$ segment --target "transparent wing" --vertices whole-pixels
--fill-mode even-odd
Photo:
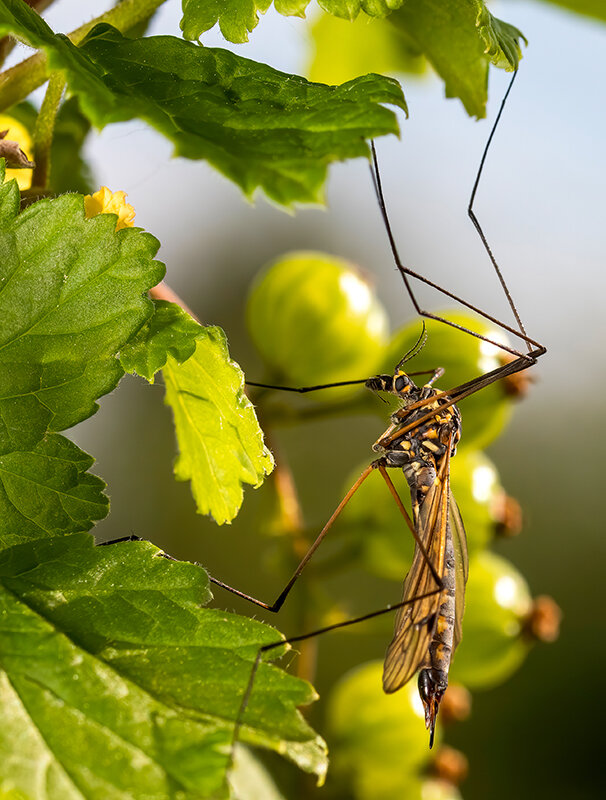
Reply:
[[[461,515],[454,497],[450,491],[449,496],[449,521],[453,543],[455,562],[455,623],[453,647],[453,653],[462,637],[462,623],[465,601],[465,588],[468,576],[468,554],[465,529]]]
[[[398,610],[395,622],[393,639],[387,650],[383,675],[383,689],[388,693],[396,691],[410,679],[427,658],[429,646],[432,640],[441,598],[440,586],[429,566],[430,562],[441,582],[445,566],[445,547],[448,523],[449,485],[446,469],[446,479],[437,477],[419,509],[416,521],[419,538],[423,542],[428,558],[416,547],[411,568],[404,582],[402,599],[405,604]]]

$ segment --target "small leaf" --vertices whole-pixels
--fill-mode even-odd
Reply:
[[[518,28],[495,17],[486,8],[482,6],[476,23],[486,46],[484,51],[494,65],[510,71],[517,69],[521,58],[520,38],[527,44],[526,39]]]
[[[161,800],[215,798],[224,796],[233,727],[259,646],[280,639],[275,630],[257,622],[220,611],[200,608],[210,597],[206,572],[192,564],[169,561],[148,542],[129,542],[96,548],[90,535],[80,534],[17,545],[0,553],[0,688],[4,723],[0,726],[1,788],[16,788],[37,800],[146,797]],[[324,774],[324,746],[297,711],[296,706],[316,699],[310,685],[268,664],[260,664],[240,737],[280,752],[309,770]]]
[[[221,32],[227,40],[236,43],[242,43],[248,41],[248,35],[256,26],[259,20],[258,13],[265,13],[271,4],[271,0],[183,0],[183,15],[180,26],[186,39],[195,40],[219,22]],[[310,0],[304,0],[306,6]]]
[[[193,493],[199,513],[212,515],[219,524],[232,521],[241,504],[243,495],[242,482],[258,486],[274,466],[271,454],[264,445],[253,407],[243,391],[243,375],[237,364],[230,359],[224,332],[218,327],[204,327],[197,343],[195,354],[180,366],[170,355],[163,372],[166,388],[166,403],[170,405],[173,411],[180,454],[175,466],[177,480],[191,480]]]
[[[155,301],[155,313],[121,351],[120,361],[125,371],[131,373],[135,372],[152,383],[156,372],[164,367],[170,355],[179,365],[187,360],[196,350],[196,341],[204,329],[194,319],[176,304],[164,301]]]
[[[66,438],[57,434],[50,434],[35,446],[31,452],[20,451],[0,455],[0,547],[5,547],[31,539],[89,530],[95,520],[103,519],[108,512],[108,498],[102,493],[105,486],[102,480],[87,472],[94,460]]]

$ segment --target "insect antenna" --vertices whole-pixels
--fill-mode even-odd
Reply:
[[[422,330],[416,342],[397,364],[396,369],[400,369],[405,363],[418,355],[426,344],[428,335],[427,333],[425,321],[423,319],[422,324]]]

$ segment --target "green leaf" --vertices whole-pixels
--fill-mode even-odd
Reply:
[[[259,21],[258,12],[265,13],[271,4],[271,0],[224,0],[183,0],[183,15],[180,24],[184,37],[190,40],[196,40],[205,32],[210,29],[218,22],[222,34],[229,42],[242,43],[248,41],[248,33],[254,29]],[[304,0],[301,15],[304,8],[310,0]]]
[[[153,383],[155,373],[164,367],[170,355],[179,365],[187,360],[196,350],[196,342],[203,329],[194,319],[175,303],[163,301],[155,301],[155,313],[120,352],[120,361],[125,372],[136,373]]]
[[[219,49],[201,48],[170,37],[153,37],[133,42],[107,26],[97,26],[83,45],[83,52],[107,73],[105,80],[113,84],[112,107],[101,114],[89,108],[98,124],[139,114],[175,142],[177,154],[194,159],[205,158],[250,195],[260,186],[270,198],[284,204],[319,201],[328,163],[369,154],[365,139],[398,131],[394,113],[379,104],[388,102],[404,108],[404,100],[398,83],[390,79],[372,75],[336,88],[317,85]]]
[[[155,238],[135,228],[115,232],[116,216],[103,214],[85,220],[82,196],[68,195],[39,201],[18,215],[18,196],[8,183],[0,192],[0,401],[0,452],[32,449],[48,431],[61,431],[92,415],[97,407],[95,400],[113,389],[124,372],[115,355],[154,310],[144,293],[162,278],[165,267],[152,259],[159,245]]]
[[[19,24],[8,19],[0,0],[0,28],[22,34],[33,46],[46,48],[51,68],[65,70],[71,90],[78,94],[83,110],[98,127],[140,116],[175,143],[175,153],[193,159],[206,159],[250,195],[260,186],[271,199],[283,204],[320,201],[328,165],[334,161],[369,155],[366,139],[399,131],[394,113],[380,105],[386,103],[406,108],[400,85],[392,79],[373,75],[336,87],[312,84],[300,77],[286,74],[220,49],[204,48],[167,36],[130,40],[108,25],[96,25],[80,48],[52,32],[30,8],[19,6]]]
[[[271,4],[271,0],[183,0],[183,15],[180,26],[186,39],[194,40],[210,29],[218,22],[221,32],[226,39],[232,42],[241,43],[248,41],[248,34],[257,26],[259,19],[259,13],[264,14]],[[355,20],[362,10],[370,17],[385,17],[402,5],[403,0],[319,0],[319,5],[330,14],[342,19]],[[277,12],[283,15],[304,17],[309,0],[275,0],[274,5]]]
[[[130,798],[197,800],[224,796],[233,727],[259,646],[281,639],[274,629],[249,619],[200,607],[210,598],[206,573],[196,565],[168,560],[148,542],[128,542],[97,548],[88,534],[79,534],[15,546],[0,553],[0,690],[3,712],[0,740],[1,763],[0,790],[18,789],[36,800]],[[259,669],[241,729],[241,738],[280,752],[307,770],[322,775],[325,768],[324,746],[295,708],[316,698],[311,686],[265,662]]]
[[[370,72],[386,74],[403,73],[419,74],[426,69],[426,60],[421,57],[404,31],[381,19],[372,20],[362,13],[353,21],[344,20],[327,14],[321,14],[311,28],[315,53],[308,73],[310,80],[331,84],[339,83]]]
[[[35,446],[31,452],[13,452],[0,455],[0,547],[6,547],[26,540],[89,530],[95,520],[103,519],[108,512],[108,499],[103,493],[105,484],[97,477],[86,472],[95,461],[71,442],[58,434],[50,434]]]
[[[273,467],[273,457],[263,444],[263,437],[253,407],[243,391],[243,375],[237,364],[230,359],[224,333],[218,328],[201,326],[176,304],[157,300],[155,313],[120,354],[121,364],[127,372],[136,372],[151,382],[156,371],[163,368],[167,391],[166,400],[173,410],[180,453],[175,469],[178,480],[191,480],[199,514],[212,514],[219,524],[231,521],[239,510],[243,497],[242,482],[258,486]]]
[[[177,480],[191,480],[193,493],[199,514],[212,514],[217,523],[229,522],[235,517],[243,498],[242,483],[258,486],[273,467],[272,455],[265,446],[252,405],[243,391],[243,375],[237,364],[230,359],[224,332],[219,327],[206,327],[201,329],[195,354],[180,366],[170,355],[163,372],[166,388],[166,402],[173,410],[180,454],[175,466]]]
[[[480,118],[485,116],[489,60],[497,66],[516,70],[521,54],[519,39],[526,41],[518,29],[492,16],[482,0],[416,0],[405,4],[390,17],[390,22],[407,33],[421,52],[425,54],[445,83],[446,97],[459,97],[469,114]]]

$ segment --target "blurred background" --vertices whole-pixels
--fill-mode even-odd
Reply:
[[[525,528],[521,537],[498,547],[525,574],[533,593],[554,595],[564,612],[561,636],[556,644],[537,646],[514,677],[496,690],[475,694],[472,718],[448,732],[448,741],[468,754],[471,773],[462,788],[464,798],[601,798],[604,779],[601,668],[606,653],[601,603],[606,546],[599,502],[603,477],[605,358],[604,214],[606,26],[547,3],[512,0],[491,4],[491,11],[519,27],[530,41],[488,162],[475,207],[531,336],[546,344],[549,351],[535,371],[538,379],[504,435],[489,449],[505,487],[524,508]],[[162,242],[159,258],[167,264],[167,280],[204,322],[220,324],[227,332],[232,354],[252,380],[262,375],[244,326],[243,298],[250,280],[264,263],[292,249],[318,249],[349,258],[371,276],[396,328],[411,318],[411,307],[392,264],[366,162],[360,160],[331,168],[326,208],[305,208],[290,216],[258,197],[254,205],[243,200],[237,188],[202,163],[171,158],[171,145],[140,122],[112,126],[89,140],[87,153],[98,184],[126,191],[137,212],[136,222]],[[245,511],[238,523],[221,529],[195,514],[188,486],[173,482],[174,444],[170,416],[162,401],[163,389],[129,377],[101,403],[101,412],[76,430],[76,443],[96,457],[95,472],[107,481],[113,512],[97,529],[105,540],[131,534],[150,539],[177,557],[204,563],[216,577],[269,601],[280,590],[271,562],[272,543],[256,534],[267,501],[261,491],[246,490]],[[411,119],[401,119],[402,140],[390,137],[377,143],[385,191],[403,262],[502,318],[507,314],[489,264],[466,214],[469,194],[488,132],[510,76],[491,68],[487,121],[470,120],[458,100],[444,100],[442,83],[432,74],[402,79]],[[279,447],[288,450],[308,526],[319,529],[341,497],[346,475],[371,456],[369,446],[383,428],[377,417],[324,421],[279,432]],[[228,46],[216,32],[205,37],[205,44],[229,47],[284,71],[303,74],[312,57],[308,23],[268,12],[245,46]],[[383,657],[386,636],[372,631],[354,638],[336,636],[321,643],[319,693],[339,672],[366,659]],[[337,585],[345,606],[361,614],[399,597],[399,586],[356,573]],[[55,30],[68,31],[83,20],[80,1],[62,0],[46,16]],[[163,5],[148,32],[178,34],[179,2]],[[286,634],[299,632],[299,623],[287,615],[276,623]],[[88,2],[85,15],[92,17],[111,4]],[[445,303],[428,295],[426,305],[441,309]],[[217,597],[226,608],[237,607],[233,597]]]

